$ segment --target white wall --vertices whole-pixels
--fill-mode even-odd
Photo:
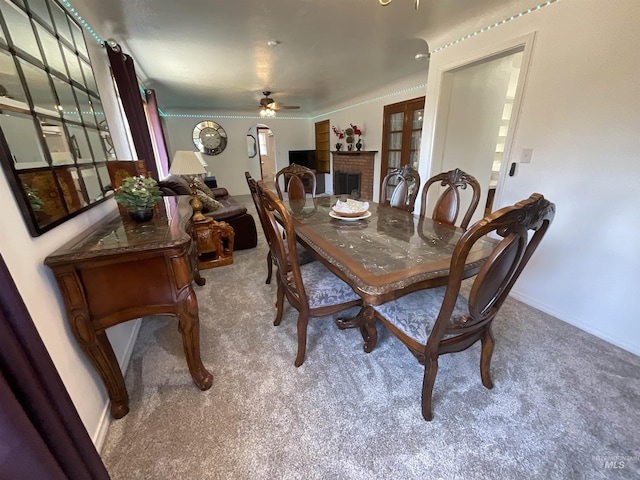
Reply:
[[[381,180],[380,175],[384,106],[405,101],[425,95],[424,87],[427,78],[428,62],[424,62],[424,72],[388,85],[382,90],[368,92],[361,97],[352,99],[348,104],[336,105],[327,113],[318,113],[316,117],[312,119],[312,129],[314,123],[329,119],[331,125],[343,130],[351,124],[357,125],[363,132],[362,138],[363,150],[370,150],[377,151],[374,162],[374,189],[373,198],[378,200]],[[331,133],[331,147],[332,151],[337,141],[337,137]],[[327,182],[327,189],[332,187],[331,182]],[[346,150],[346,142],[342,139],[343,147]],[[331,180],[333,172],[331,170]]]
[[[43,264],[44,258],[59,247],[116,209],[115,201],[109,200],[70,220],[39,237],[32,238],[26,227],[4,172],[0,176],[0,202],[2,214],[2,227],[0,231],[0,251],[45,345],[88,432],[96,444],[100,444],[109,424],[108,398],[101,380],[78,346],[68,324],[64,304],[54,277],[50,269]],[[117,111],[113,99],[105,52],[90,37],[87,42],[96,74],[96,78],[100,92],[104,92],[101,98],[107,113]],[[107,333],[121,366],[126,364],[139,322],[129,322],[109,329]],[[123,129],[121,120],[107,116],[111,130]],[[125,146],[121,146],[121,150],[126,150]]]
[[[196,150],[192,140],[193,129],[197,123],[210,119],[223,127],[228,137],[227,146],[223,152],[214,156],[203,155],[209,170],[215,177],[219,187],[225,187],[231,195],[250,194],[245,177],[245,171],[249,171],[253,178],[260,179],[259,155],[248,159],[246,136],[250,129],[257,124],[264,124],[274,132],[276,168],[278,170],[289,164],[288,150],[314,149],[313,127],[308,120],[276,118],[266,120],[259,117],[247,118],[225,112],[187,112],[190,117],[166,116],[164,120],[167,130],[169,154],[171,158],[177,150]]]
[[[556,204],[557,214],[549,232],[513,290],[514,296],[538,308],[635,353],[640,355],[640,330],[634,298],[640,290],[637,270],[640,263],[640,187],[640,91],[638,86],[640,77],[640,30],[636,27],[640,13],[640,2],[633,0],[606,2],[599,0],[563,0],[485,32],[432,55],[427,92],[427,100],[421,161],[421,174],[426,172],[430,163],[441,74],[448,66],[499,50],[515,38],[535,31],[535,41],[519,121],[516,128],[511,156],[505,162],[518,161],[523,148],[534,148],[531,164],[519,164],[516,177],[508,177],[503,189],[501,205],[512,204],[538,191]],[[429,42],[433,49],[440,47]]]

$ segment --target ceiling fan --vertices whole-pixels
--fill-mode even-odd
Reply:
[[[268,91],[263,91],[264,98],[260,99],[260,109],[269,109],[274,111],[288,109],[299,109],[299,106],[294,106],[284,105],[277,102],[270,97],[272,92]]]

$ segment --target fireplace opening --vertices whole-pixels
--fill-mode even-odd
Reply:
[[[361,173],[353,173],[336,171],[334,174],[335,179],[334,192],[335,195],[341,195],[343,194],[352,195],[357,198],[360,196],[361,184]]]

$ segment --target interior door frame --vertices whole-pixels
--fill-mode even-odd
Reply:
[[[504,146],[503,159],[493,201],[493,211],[503,206],[501,202],[503,187],[506,180],[509,165],[514,162],[519,163],[519,159],[512,158],[512,149],[519,122],[523,96],[525,91],[536,33],[534,30],[528,34],[522,35],[496,45],[489,46],[472,55],[441,66],[438,70],[437,79],[439,83],[437,87],[438,94],[435,109],[435,119],[429,176],[439,173],[444,169],[444,151],[446,143],[448,118],[451,94],[451,82],[447,81],[447,74],[464,67],[479,63],[510,52],[514,50],[523,49],[523,54],[521,68],[512,109],[510,124]],[[481,204],[478,208],[485,208]],[[432,204],[427,207],[432,209]],[[430,202],[436,201],[430,198]]]

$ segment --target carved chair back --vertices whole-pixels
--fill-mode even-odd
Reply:
[[[297,253],[296,236],[290,214],[281,200],[276,197],[274,193],[267,189],[262,182],[257,182],[259,196],[265,217],[265,234],[270,240],[272,258],[277,267],[278,281],[291,305],[298,310],[303,309],[308,309],[308,302],[304,288]]]
[[[310,317],[321,317],[333,314],[350,307],[362,305],[362,300],[349,285],[340,279],[320,262],[310,262],[302,265],[298,256],[296,234],[290,214],[282,201],[278,199],[274,193],[265,188],[263,182],[257,182],[261,201],[264,207],[268,235],[271,239],[273,259],[277,266],[277,298],[276,302],[277,312],[274,325],[279,325],[283,317],[284,297],[298,312],[297,326],[298,350],[294,364],[299,367],[304,362],[306,347],[307,326]],[[284,236],[280,231],[280,224],[284,230]]]
[[[259,219],[261,225],[269,248],[267,255],[267,265],[268,275],[265,283],[270,285],[273,271],[272,250],[271,238],[268,234],[268,227],[263,204],[260,195],[260,188],[256,180],[252,178],[249,172],[245,172],[246,180],[250,190],[251,194]]]
[[[306,197],[305,184],[311,185],[311,195],[314,199],[316,195],[316,177],[314,172],[309,168],[293,163],[277,172],[275,178],[275,185],[279,200],[283,200],[283,193],[280,186],[280,179],[282,178],[285,189],[287,191],[289,200],[302,200]]]
[[[437,200],[433,210],[432,218],[437,221],[453,225],[455,224],[460,210],[461,201],[460,194],[460,190],[464,190],[470,185],[472,189],[472,198],[461,223],[460,227],[466,229],[478,205],[481,191],[479,182],[472,176],[457,168],[450,171],[441,173],[430,178],[425,184],[422,194],[420,216],[426,216],[427,197],[431,186],[439,184],[446,188]]]
[[[401,168],[395,169],[389,172],[383,180],[381,191],[380,203],[413,212],[416,199],[420,186],[421,182],[419,174],[411,165],[406,165]]]
[[[482,342],[480,365],[482,384],[489,389],[493,387],[490,371],[494,340],[491,330],[492,323],[516,281],[540,243],[554,217],[556,206],[535,192],[527,199],[499,210],[477,222],[465,232],[456,245],[450,265],[450,272],[446,287],[414,292],[387,304],[376,307],[376,317],[389,326],[391,331],[404,343],[425,367],[422,394],[422,414],[427,421],[432,419],[431,399],[438,367],[438,355],[465,350],[477,341]],[[473,280],[468,297],[460,295],[466,260],[476,242],[490,233],[500,238]],[[423,311],[422,318],[416,317],[418,311]],[[534,232],[529,240],[529,231]]]

